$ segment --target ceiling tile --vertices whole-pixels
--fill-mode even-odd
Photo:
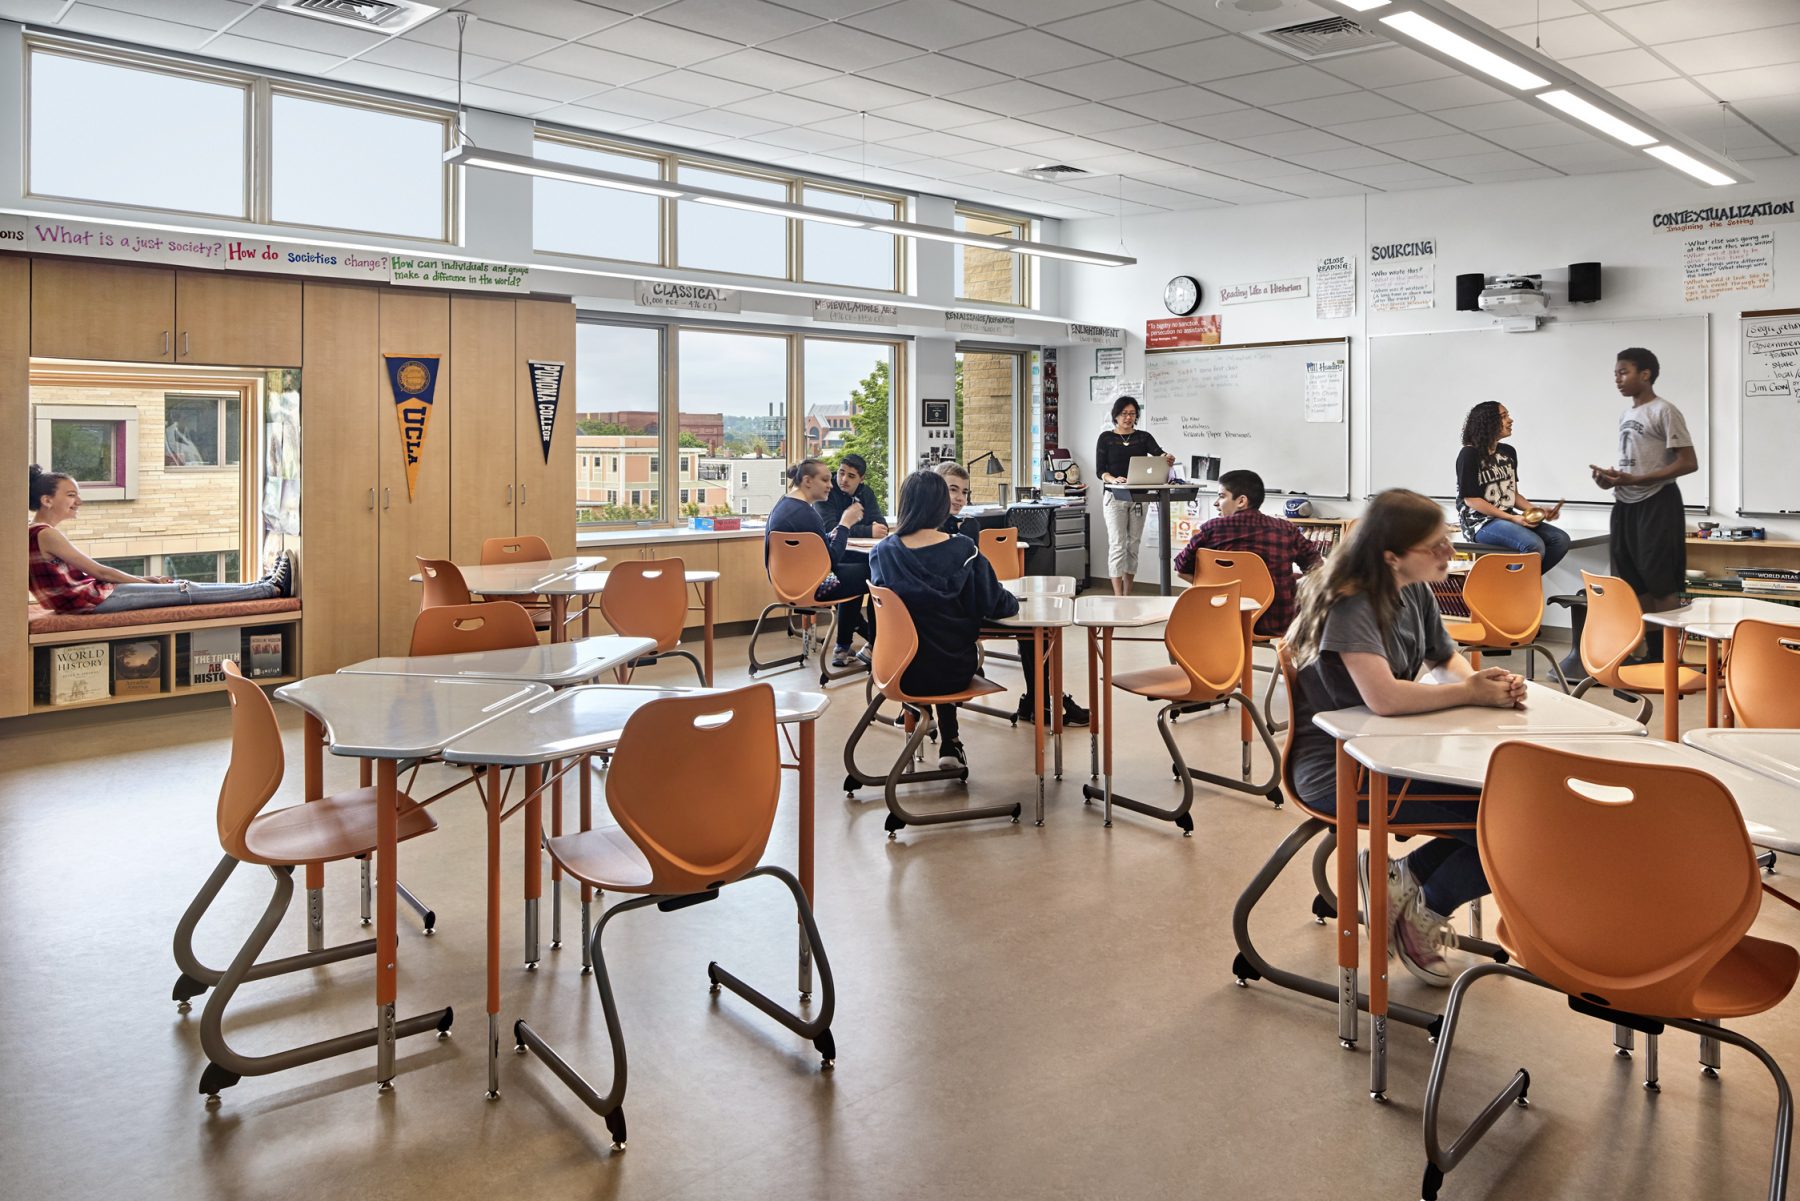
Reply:
[[[327,81],[375,88],[428,99],[452,99],[455,94],[455,82],[438,76],[420,73],[368,62],[360,59],[340,60],[325,77]],[[311,52],[300,51],[294,53],[307,54]]]
[[[1122,6],[1056,22],[1045,27],[1046,31],[1118,56],[1171,47],[1217,36],[1221,31],[1216,27],[1154,0],[1135,0]]]
[[[1016,119],[1002,118],[960,127],[956,131],[959,135],[972,138],[998,146],[1017,146],[1043,142],[1064,136],[1069,132],[1058,127],[1050,127]]]
[[[1068,95],[1021,80],[1003,82],[952,94],[949,98],[958,103],[988,109],[996,113],[1011,116],[1025,116],[1071,105],[1071,99]]]
[[[631,131],[633,137],[687,148],[702,148],[729,140],[727,136],[694,128],[661,123],[649,123]]]
[[[1759,29],[1800,21],[1800,10],[1789,0],[1707,0],[1703,5],[1687,0],[1662,0],[1656,3],[1637,4],[1610,14],[1610,20],[1644,43],[1656,44]]]
[[[1276,70],[1212,81],[1209,89],[1249,104],[1260,105],[1296,101],[1354,91],[1355,86],[1340,78],[1307,66],[1292,66]]]
[[[968,43],[946,51],[951,57],[985,66],[1001,66],[1021,77],[1029,77],[1098,60],[1106,56],[1090,49],[1036,30],[1027,29],[993,38]]]
[[[583,39],[583,43],[612,52],[674,66],[686,66],[735,52],[741,48],[739,44],[655,21],[640,18],[624,22]]]
[[[772,90],[795,88],[834,77],[838,74],[830,69],[756,49],[744,49],[717,59],[708,60],[692,68],[709,75]]]
[[[462,98],[468,107],[489,109],[494,111],[530,117],[555,105],[551,99],[506,90],[478,83],[464,85]]]
[[[1406,107],[1374,92],[1362,91],[1270,106],[1270,110],[1288,118],[1316,127],[1335,125],[1390,116],[1403,115],[1409,111]]]
[[[1309,168],[1292,161],[1260,155],[1251,159],[1229,163],[1218,168],[1219,172],[1245,181],[1262,182],[1287,179],[1295,175],[1308,173]]]
[[[1219,140],[1232,140],[1298,130],[1305,128],[1297,123],[1270,112],[1252,109],[1240,109],[1232,111],[1180,121],[1183,126]]]
[[[492,20],[483,19],[468,23],[464,37],[465,52],[508,61],[518,61],[554,47],[560,40]],[[438,18],[426,22],[403,35],[398,41],[414,40],[454,51],[457,44],[457,29],[453,20]]]
[[[1382,95],[1420,111],[1431,112],[1463,106],[1487,104],[1514,97],[1512,93],[1467,76],[1456,76],[1445,79],[1412,83],[1379,89]]]
[[[1139,53],[1132,56],[1132,61],[1189,83],[1198,83],[1282,67],[1291,64],[1291,60],[1277,52],[1236,36],[1227,36]]]
[[[393,67],[407,71],[455,81],[457,68],[457,57],[454,51],[404,38],[393,38],[374,46],[358,57],[358,62]],[[465,54],[463,60],[464,78],[472,80],[508,64],[504,61],[476,54]]]
[[[983,143],[969,138],[960,137],[954,134],[931,130],[885,143],[896,150],[917,152],[923,155],[946,157],[951,155],[975,153],[985,148]]]
[[[670,124],[722,134],[735,138],[742,138],[783,128],[780,123],[720,109],[709,109],[673,119]]]
[[[344,61],[338,57],[303,48],[277,44],[226,34],[213,39],[205,48],[207,54],[226,59],[300,74],[323,75]]]
[[[1016,168],[1025,168],[1040,165],[1045,161],[1042,156],[1026,150],[1015,149],[1005,145],[985,147],[982,151],[966,155],[951,156],[953,162],[976,169],[1007,171]]]
[[[993,113],[977,107],[966,106],[941,99],[921,99],[877,111],[879,116],[927,129],[946,130],[993,120]]]
[[[614,89],[576,102],[578,106],[633,116],[646,121],[664,121],[698,110],[706,106],[695,101],[653,94],[633,89]]]
[[[879,6],[888,0],[782,0],[787,7],[796,8],[824,19],[835,20],[851,16]],[[656,4],[662,0],[637,0],[641,3]],[[607,0],[611,4],[617,0]]]
[[[1018,147],[1046,157],[1067,162],[1077,162],[1084,159],[1092,159],[1118,153],[1116,148],[1102,142],[1075,137],[1056,137]]]
[[[1654,110],[1686,105],[1716,103],[1712,98],[1690,81],[1678,78],[1637,84],[1624,85],[1610,89],[1611,94],[1624,102],[1646,110]]]
[[[1461,178],[1468,178],[1472,175],[1532,168],[1534,164],[1529,159],[1505,150],[1492,150],[1484,153],[1431,159],[1429,165],[1441,172]]]
[[[1559,119],[1548,124],[1484,131],[1483,136],[1488,140],[1511,149],[1522,151],[1535,158],[1535,149],[1547,146],[1587,145],[1595,143],[1597,136]]]
[[[1108,102],[1113,106],[1142,116],[1164,121],[1188,119],[1241,109],[1243,105],[1233,100],[1196,86],[1182,86],[1131,96],[1116,98]]]
[[[620,14],[607,9],[578,3],[571,4],[556,0],[465,0],[456,6],[476,14],[480,19],[470,25],[471,32],[489,19],[561,41],[581,38],[620,21]]]
[[[383,34],[355,29],[334,22],[258,7],[230,28],[233,35],[340,56],[353,55],[386,40]]]
[[[1791,112],[1800,115],[1800,62],[1775,66],[1757,67],[1697,76],[1696,83],[1724,100],[1735,102],[1781,97],[1788,98]]]
[[[1038,25],[1114,6],[1119,0],[966,0],[975,7],[1028,25]]]
[[[899,0],[899,2],[845,19],[844,23],[872,33],[910,43],[929,50],[936,50],[996,36],[1019,29],[1017,22],[950,0]]]
[[[1588,138],[1584,144],[1540,147],[1527,152],[1529,157],[1543,164],[1573,173],[1590,173],[1634,168],[1651,169],[1657,166],[1654,161],[1638,152],[1614,145],[1601,142],[1598,138]]]
[[[1389,164],[1399,161],[1393,157],[1373,148],[1358,146],[1291,154],[1287,156],[1293,161],[1321,171],[1330,171],[1350,167],[1365,167]]]
[[[857,111],[871,111],[923,98],[919,93],[851,75],[836,75],[799,86],[789,86],[782,89],[792,94]]]
[[[865,161],[870,165],[883,166],[916,162],[929,156],[918,151],[901,149],[891,146],[858,144],[827,152],[830,156],[838,158],[850,164],[859,164]]]
[[[1215,142],[1201,145],[1172,147],[1157,151],[1158,157],[1204,169],[1214,169],[1224,172],[1232,170],[1232,164],[1263,159],[1257,152],[1224,143]]]
[[[1282,179],[1282,189],[1306,198],[1324,198],[1366,194],[1372,190],[1369,185],[1328,175],[1314,174]]]
[[[1583,10],[1578,0],[1534,0],[1529,6],[1518,0],[1451,0],[1453,5],[1479,20],[1499,28],[1518,27],[1522,21],[1550,20],[1582,14]]]
[[[1563,61],[1562,65],[1600,87],[1607,87],[1669,78],[1677,74],[1676,70],[1646,49],[1633,48],[1603,54],[1575,57]]]
[[[1635,44],[1630,37],[1622,33],[1600,17],[1592,14],[1583,14],[1530,25],[1530,39],[1523,38],[1523,30],[1514,31],[1527,45],[1538,46],[1541,38],[1541,53],[1560,62],[1564,59],[1631,48]]]
[[[795,96],[773,93],[733,103],[724,107],[729,111],[772,121],[789,126],[812,125],[838,117],[855,115],[842,108]]]
[[[635,90],[708,106],[722,105],[744,100],[761,93],[762,89],[750,85],[702,74],[694,70],[678,70],[635,84]]]
[[[893,63],[872,67],[858,73],[865,77],[933,96],[940,96],[1004,81],[1007,77],[999,72],[937,54],[927,54]]]
[[[1326,132],[1315,129],[1300,129],[1281,133],[1237,137],[1232,139],[1239,145],[1276,157],[1286,157],[1303,152],[1342,149],[1366,149]]]
[[[589,91],[605,86],[623,86],[669,72],[668,65],[605,50],[589,44],[576,42],[563,45],[532,58],[524,69],[542,69],[592,82]]]
[[[1091,100],[1106,100],[1121,96],[1141,93],[1171,82],[1167,78],[1145,68],[1117,59],[1111,59],[1053,72],[1034,77],[1033,82]]]
[[[1502,128],[1514,128],[1526,125],[1554,123],[1562,120],[1557,114],[1540,103],[1510,99],[1494,103],[1461,107],[1443,110],[1438,114],[1442,120],[1459,128],[1473,132]]]
[[[850,138],[860,142],[865,141],[879,143],[925,131],[923,127],[908,124],[858,112],[818,122],[812,128]]]
[[[918,49],[903,43],[838,24],[825,24],[765,43],[763,49],[841,71],[855,71],[868,67],[915,57]]]
[[[672,5],[655,11],[656,20],[694,31],[752,46],[796,33],[819,24],[819,18],[760,0],[676,0]]]
[[[1205,194],[1213,198],[1239,204],[1270,202],[1292,199],[1292,195],[1274,187],[1266,187],[1253,183],[1235,182],[1211,187]]]
[[[789,128],[758,135],[756,140],[775,147],[812,153],[818,153],[857,145],[852,139],[814,129]]]
[[[1374,50],[1325,60],[1316,65],[1321,69],[1367,88],[1380,88],[1460,75],[1456,69],[1406,47],[1399,46],[1389,49]]]
[[[582,129],[608,133],[621,134],[646,124],[644,119],[577,104],[556,106],[539,112],[534,119],[543,122],[572,126]],[[357,64],[346,64],[345,71]]]
[[[1333,127],[1333,132],[1362,143],[1377,145],[1409,139],[1456,132],[1453,127],[1423,114],[1411,114],[1342,125]]]
[[[1384,165],[1358,168],[1344,168],[1333,173],[1347,178],[1385,188],[1407,183],[1439,183],[1448,184],[1456,182],[1436,172],[1412,163],[1396,163]]]
[[[1474,173],[1465,177],[1466,182],[1477,185],[1559,178],[1565,174],[1551,168],[1539,166],[1526,167],[1487,173]]]
[[[1209,140],[1203,135],[1174,126],[1157,123],[1152,123],[1116,130],[1104,131],[1102,135],[1105,141],[1143,152],[1159,152],[1169,147],[1199,145]]]
[[[480,83],[484,86],[560,102],[568,102],[602,90],[608,86],[607,81],[581,78],[517,64],[502,68],[483,77]]]
[[[1141,179],[1151,172],[1169,167],[1167,163],[1159,158],[1127,151],[1121,151],[1115,154],[1080,160],[1079,164],[1083,169],[1100,174],[1123,175]]]
[[[1383,149],[1396,156],[1414,161],[1460,155],[1485,153],[1496,148],[1492,144],[1477,136],[1465,133],[1455,133],[1447,135],[1384,144]]]
[[[1072,134],[1090,135],[1142,124],[1144,119],[1140,115],[1124,111],[1106,104],[1088,103],[1046,111],[1035,116],[1035,120]],[[1105,140],[1114,141],[1109,135]]]
[[[1714,72],[1800,61],[1800,22],[1775,28],[1660,44],[1656,50],[1679,68],[1690,73]]]

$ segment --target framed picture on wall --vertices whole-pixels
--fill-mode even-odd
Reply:
[[[926,427],[949,427],[951,423],[951,402],[946,399],[927,399],[922,401],[922,424]]]

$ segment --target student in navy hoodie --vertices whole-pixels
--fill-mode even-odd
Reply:
[[[876,546],[870,556],[871,583],[893,590],[905,604],[918,633],[919,647],[901,682],[904,689],[914,695],[947,694],[964,689],[977,672],[977,635],[984,624],[1018,613],[1018,600],[1001,587],[990,566],[970,538],[942,531],[951,507],[945,477],[922,469],[909,476],[900,488],[896,531]],[[967,766],[954,705],[939,705],[938,713],[940,769],[952,770]]]
[[[790,490],[771,509],[767,518],[765,541],[765,567],[768,559],[767,537],[777,533],[811,532],[824,540],[833,568],[814,594],[819,601],[866,596],[869,570],[864,560],[846,553],[852,528],[863,519],[862,507],[854,502],[840,511],[828,531],[815,506],[834,488],[830,468],[821,459],[806,458],[789,470]],[[867,660],[867,653],[852,654],[852,639],[860,628],[868,640],[873,640],[873,627],[864,611],[864,601],[853,601],[837,628],[838,638],[832,666],[845,668],[857,659]]]

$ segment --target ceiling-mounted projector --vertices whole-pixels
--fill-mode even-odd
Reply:
[[[1535,330],[1549,307],[1541,275],[1498,275],[1487,277],[1477,299],[1479,309],[1499,319],[1507,332],[1523,332]]]

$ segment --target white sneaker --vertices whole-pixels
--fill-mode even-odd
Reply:
[[[1392,927],[1418,894],[1421,887],[1412,874],[1405,858],[1388,860],[1387,886],[1388,890],[1388,918],[1390,929],[1389,950],[1392,954],[1395,941],[1392,936]],[[1362,906],[1361,917],[1364,924],[1370,911],[1369,893],[1370,853],[1366,848],[1358,853],[1358,876]]]
[[[1451,985],[1453,973],[1442,952],[1446,946],[1452,945],[1453,936],[1446,918],[1432,911],[1425,903],[1421,892],[1415,892],[1395,923],[1391,942],[1402,964],[1417,978],[1429,985],[1442,988]]]

